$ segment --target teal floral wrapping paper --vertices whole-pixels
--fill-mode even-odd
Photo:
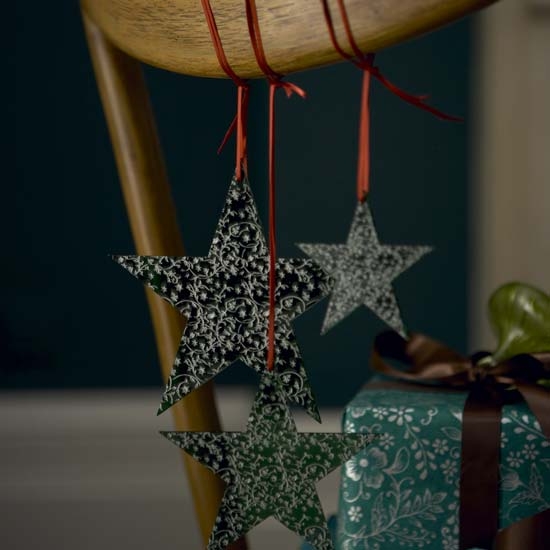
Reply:
[[[458,503],[460,470],[462,412],[467,393],[402,391],[382,389],[365,389],[358,394],[346,408],[343,420],[345,432],[382,433],[381,437],[343,466],[337,530],[337,550],[393,550],[397,548],[440,550],[458,550]],[[541,432],[538,423],[524,403],[503,408],[500,467],[501,480],[499,521],[501,529],[524,518],[550,508],[550,443]]]

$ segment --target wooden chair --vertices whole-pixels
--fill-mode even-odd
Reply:
[[[183,255],[184,252],[163,160],[140,64],[144,62],[170,71],[203,77],[226,77],[218,63],[199,0],[169,0],[153,2],[149,0],[81,0],[84,26],[114,151],[137,254],[144,255]],[[267,57],[274,70],[283,74],[340,61],[331,44],[319,0],[259,0],[257,8]],[[367,0],[346,0],[346,6],[357,42],[363,51],[376,51],[438,27],[488,4],[494,0],[385,0],[374,2]],[[246,78],[261,77],[249,39],[243,0],[213,0],[212,4],[228,61],[238,75]],[[197,462],[184,454],[184,462],[203,539],[208,540],[224,489],[221,481]],[[184,326],[184,319],[179,313],[148,289],[147,297],[152,318],[163,376],[168,378]],[[214,399],[212,384],[207,384],[172,407],[176,430],[216,431],[221,429]],[[342,23],[337,13],[335,0],[331,0],[336,33],[342,44],[346,44]],[[244,538],[230,548],[247,548]]]

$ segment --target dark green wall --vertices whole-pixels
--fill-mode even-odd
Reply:
[[[77,3],[17,3],[15,168],[4,187],[2,206],[3,268],[0,272],[0,384],[5,387],[143,386],[161,383],[151,327],[141,286],[107,258],[109,253],[133,253],[133,249],[110,146],[83,37]],[[467,187],[467,125],[444,123],[399,101],[375,82],[372,93],[372,184],[371,203],[381,238],[386,243],[433,244],[437,250],[395,282],[406,324],[414,330],[425,331],[459,349],[465,350]],[[351,66],[340,65],[293,76],[293,80],[308,91],[308,100],[278,98],[278,234],[280,255],[300,255],[293,242],[344,242],[354,208],[357,121],[361,74]],[[146,70],[188,254],[206,254],[232,171],[233,153],[232,144],[217,158],[216,149],[234,112],[234,89],[230,82],[182,77],[150,68]],[[467,115],[468,65],[470,41],[469,25],[466,21],[379,54],[378,63],[389,78],[411,92],[430,92],[433,103],[450,113]],[[384,327],[364,308],[323,337],[318,334],[326,306],[324,302],[296,322],[297,333],[313,384],[322,404],[345,402],[367,378],[369,348],[374,334]],[[266,85],[254,83],[251,113],[251,181],[262,215],[266,213]],[[222,375],[224,381],[253,380],[249,370],[239,366]]]

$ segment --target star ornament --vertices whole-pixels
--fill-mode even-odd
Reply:
[[[262,378],[245,432],[204,433],[200,432],[161,432],[165,437],[220,476],[227,486],[208,544],[208,550],[220,550],[237,540],[261,522],[271,516],[302,537],[318,550],[330,550],[334,547],[315,486],[316,482],[356,454],[378,436],[372,434],[298,433],[285,401],[285,394],[280,377],[267,371]]]
[[[203,257],[129,256],[114,256],[115,260],[130,273],[143,282],[180,311],[188,321],[183,333],[172,371],[160,405],[159,414],[239,359],[258,372],[265,372],[267,352],[267,333],[269,306],[268,285],[269,260],[267,247],[248,181],[238,182],[233,178],[208,256]],[[318,421],[319,413],[305,372],[302,358],[290,322],[329,293],[331,280],[311,259],[294,259],[278,259],[276,266],[276,298],[275,369],[283,378],[287,395],[290,400],[304,407]]]
[[[388,245],[380,244],[371,213],[366,202],[359,201],[346,244],[298,244],[297,246],[318,263],[336,281],[334,286],[323,324],[321,333],[324,334],[360,306],[364,305],[371,310],[384,322],[405,337],[405,329],[394,292],[391,284],[393,280],[410,267],[433,248],[426,246]]]

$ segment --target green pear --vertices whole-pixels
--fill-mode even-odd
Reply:
[[[533,353],[550,351],[550,296],[538,289],[527,284],[516,282],[512,282],[499,287],[491,296],[489,302],[489,318],[498,340],[498,346],[493,356],[494,361],[498,362],[522,353]]]

